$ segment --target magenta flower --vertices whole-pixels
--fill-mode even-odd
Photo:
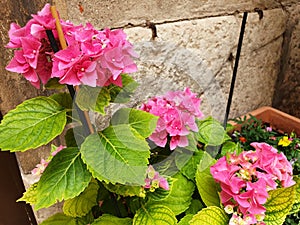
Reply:
[[[182,147],[188,146],[188,140],[187,135],[192,131],[197,132],[198,128],[196,122],[195,123],[196,118],[201,118],[203,115],[200,109],[200,104],[201,100],[193,93],[187,88],[183,91],[169,92],[164,96],[160,96],[151,98],[148,103],[141,105],[141,110],[148,112],[159,117],[156,128],[152,135],[148,138],[151,140],[157,145],[161,147],[165,147],[169,138],[170,144],[170,149],[174,150],[177,146]]]
[[[217,182],[220,183],[221,189],[220,197],[223,205],[233,207],[235,213],[232,217],[230,224],[241,224],[237,221],[248,222],[242,224],[264,224],[262,221],[266,210],[263,205],[266,203],[268,196],[268,191],[276,189],[278,187],[288,187],[296,183],[292,180],[292,167],[286,158],[282,153],[278,153],[276,149],[265,143],[251,143],[251,146],[255,148],[255,151],[245,151],[237,155],[234,153],[220,158],[215,165],[211,166],[210,170],[212,175]],[[258,222],[257,218],[262,218]]]
[[[55,28],[55,19],[54,19],[50,10],[50,4],[46,4],[42,10],[37,13],[37,15],[32,15],[33,19],[32,18],[31,33],[32,35],[38,38],[46,37],[45,30],[54,30]]]
[[[133,49],[133,47],[126,39],[126,34],[121,30],[117,29],[113,31],[106,29],[102,31],[97,30],[88,22],[86,26],[80,25],[76,26],[70,22],[61,20],[62,27],[68,46],[65,50],[61,50],[54,54],[50,48],[50,44],[47,40],[46,30],[53,30],[54,37],[57,38],[57,33],[54,19],[50,10],[50,4],[46,4],[44,8],[36,15],[32,15],[32,18],[23,28],[12,22],[9,32],[10,40],[6,47],[9,48],[21,48],[15,51],[15,56],[7,67],[8,71],[22,73],[24,77],[32,83],[36,88],[40,88],[40,83],[46,84],[50,78],[58,77],[61,84],[75,85],[104,86],[112,84],[122,87],[122,73],[132,73],[137,71],[137,67],[133,60],[137,56]]]
[[[21,38],[26,37],[28,37],[30,34],[30,23],[27,23],[25,27],[21,28],[18,24],[14,23],[11,23],[10,25],[10,29],[8,33],[10,38],[9,43],[5,46],[8,48],[21,48],[22,44],[21,43]]]
[[[19,73],[23,74],[23,75],[27,80],[31,82],[31,84],[37,88],[41,87],[40,86],[40,84],[38,76],[35,70],[29,64],[24,56],[24,54],[23,50],[17,50],[19,51],[15,51],[15,55],[13,59],[11,61],[6,67],[6,70],[13,72]]]

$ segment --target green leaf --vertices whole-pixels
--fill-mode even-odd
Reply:
[[[82,217],[79,217],[75,218],[77,219],[77,225],[86,225],[91,224],[94,220],[94,216],[92,211],[90,211],[86,216]]]
[[[191,203],[189,208],[187,209],[185,213],[188,214],[195,214],[201,210],[203,208],[204,208],[203,204],[199,201],[201,200],[195,199],[193,199]]]
[[[20,151],[24,151],[44,145],[48,143],[58,135],[61,134],[66,123],[66,113],[62,107],[57,102],[50,98],[46,97],[38,97],[25,101],[16,107],[16,108],[5,115],[0,126],[0,148],[3,150],[10,150],[11,152]]]
[[[68,109],[72,109],[73,105],[73,101],[70,95],[70,94],[64,92],[62,93],[58,93],[54,94],[49,97],[50,98],[54,100],[62,106],[63,108]]]
[[[110,184],[112,183],[106,184],[104,183],[105,188],[109,190],[109,191],[125,197],[130,196],[136,196],[144,198],[146,196],[144,188],[141,186],[134,186],[118,184]]]
[[[70,147],[80,147],[83,142],[84,142],[85,138],[84,134],[85,134],[83,126],[75,126],[75,127],[68,129],[66,133],[65,134],[65,141],[67,146]]]
[[[169,186],[169,190],[166,190],[162,188],[158,188],[153,192],[149,191],[147,194],[147,196],[150,200],[157,201],[161,201],[167,198],[170,194],[173,187],[173,184],[174,178],[167,177],[169,178],[166,178],[168,182]]]
[[[300,211],[300,178],[298,176],[294,176],[293,179],[295,182],[296,180],[295,189],[295,200],[292,208],[290,212],[288,213],[291,214],[292,214]]]
[[[79,195],[88,185],[91,179],[91,175],[86,168],[86,165],[82,162],[78,148],[66,148],[59,152],[51,161],[47,167],[42,175],[37,187],[37,195],[36,197],[37,201],[35,205],[36,210],[50,206],[58,201],[65,200],[72,198]]]
[[[131,225],[132,223],[132,219],[130,218],[119,218],[108,214],[104,214],[92,223],[91,225]]]
[[[195,187],[194,183],[186,178],[181,173],[177,173],[174,177],[173,184],[172,182],[172,187],[169,194],[166,198],[161,201],[156,202],[159,203],[158,204],[166,206],[170,209],[176,214],[174,215],[178,215],[188,209],[191,203],[192,199],[192,195],[194,191]],[[151,200],[150,202],[155,202]]]
[[[188,146],[184,147],[177,147],[173,150],[172,151],[168,148],[164,148],[158,147],[150,150],[154,153],[151,158],[151,165],[155,165],[155,169],[161,174],[165,175],[166,176],[171,176],[175,175],[178,171],[181,171],[186,164],[188,164],[189,160],[193,157],[194,152],[197,151],[196,142],[193,134],[190,134],[186,137],[188,137]]]
[[[66,200],[64,203],[63,208],[63,212],[68,216],[76,217],[80,217],[84,216],[89,213],[93,206],[97,205],[97,196],[99,185],[98,187],[97,181],[93,180],[92,180],[87,188],[79,195],[74,198]]]
[[[133,129],[128,125],[124,124],[113,126],[111,126],[99,133],[88,136],[81,147],[82,158],[95,178],[97,179],[115,184],[115,183],[135,185],[144,185],[144,181],[146,174],[148,159],[150,155],[149,147],[145,139],[137,133],[137,131]]]
[[[112,117],[111,122],[112,125],[127,124],[128,124],[139,133],[142,137],[146,138],[150,136],[153,132],[155,130],[158,117],[144,111],[130,108],[122,108],[116,112]]]
[[[191,214],[187,214],[179,221],[178,225],[189,225],[189,222],[193,217],[195,215]]]
[[[207,206],[218,206],[220,205],[220,201],[218,193],[218,185],[213,178],[210,172],[210,166],[214,164],[217,161],[211,157],[208,153],[204,152],[203,156],[198,166],[198,168],[196,174],[196,182],[199,193],[201,197],[201,198],[206,205]]]
[[[83,85],[77,92],[75,101],[79,108],[84,111],[87,110],[91,110],[97,112],[98,112],[104,115],[105,113],[105,107],[109,105],[110,100],[110,96],[109,91],[106,87],[92,87]]]
[[[109,85],[109,90],[111,98],[111,101],[109,102],[118,103],[125,103],[129,101],[133,93],[138,86],[139,84],[131,77],[126,74],[122,74],[122,82],[123,86],[122,88],[115,85]]]
[[[66,87],[65,84],[60,84],[59,82],[59,78],[52,78],[45,84],[45,88],[48,89],[61,89]]]
[[[58,213],[50,217],[41,223],[40,225],[77,225],[77,219],[72,217],[67,216],[61,213]]]
[[[139,209],[135,215],[133,219],[133,225],[161,225],[173,225],[177,224],[177,220],[174,213],[173,214],[172,210],[165,206],[160,204],[147,204]]]
[[[240,143],[236,143],[231,141],[226,141],[228,142],[223,143],[221,153],[222,156],[226,155],[226,153],[231,153],[236,152],[236,154],[238,154],[242,152],[243,150],[240,145]]]
[[[36,193],[37,184],[39,183],[35,183],[31,185],[26,191],[27,192],[24,192],[22,197],[21,198],[17,200],[17,202],[24,201],[27,203],[31,204],[31,205],[35,204],[37,200],[36,197],[37,191]]]
[[[295,199],[295,191],[296,187],[294,184],[293,186],[286,188],[279,188],[275,190],[272,190],[268,192],[269,196],[266,203],[265,204],[266,210],[264,222],[268,225],[280,225],[284,222],[286,217],[289,213],[293,206]]]
[[[195,175],[198,167],[198,165],[203,156],[204,152],[205,151],[200,150],[200,151],[195,152],[193,156],[192,156],[188,162],[181,170],[182,174],[188,178],[188,179],[193,180],[195,179]]]
[[[211,117],[209,117],[205,119],[197,122],[199,130],[199,131],[200,132],[196,133],[198,141],[199,141],[207,145],[213,146],[217,146],[221,145],[224,141],[229,140],[230,140],[230,138],[227,134],[222,125],[216,120]]]
[[[198,224],[205,225],[228,225],[229,221],[228,217],[225,212],[225,211],[218,207],[214,206],[210,206],[208,207],[203,209],[195,215],[193,217],[189,224],[190,225],[200,225]]]

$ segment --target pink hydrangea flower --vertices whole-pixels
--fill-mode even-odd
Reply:
[[[41,176],[44,171],[52,159],[57,153],[61,151],[65,148],[67,147],[65,146],[61,145],[58,147],[53,151],[52,151],[50,156],[45,160],[46,159],[41,159],[40,163],[36,165],[36,167],[30,172],[34,175]]]
[[[246,224],[264,224],[262,221],[266,210],[263,205],[266,203],[268,196],[268,191],[273,190],[279,187],[288,187],[294,185],[295,183],[292,178],[292,167],[283,153],[278,153],[275,148],[265,143],[257,143],[255,142],[250,145],[256,149],[252,151],[245,151],[237,155],[234,153],[220,158],[215,165],[211,166],[211,173],[214,178],[220,185],[222,190],[220,194],[221,200],[223,205],[232,207],[235,213],[230,220],[230,224],[240,224],[239,220]],[[258,222],[257,218],[261,218]]]
[[[145,180],[145,183],[144,188],[148,189],[152,192],[156,190],[154,189],[161,188],[165,190],[169,190],[169,185],[166,178],[162,177],[157,171],[156,172],[152,165],[149,165],[147,171],[147,176]]]
[[[43,159],[42,158],[40,163],[36,165],[36,169],[35,167],[31,172],[33,175],[37,175],[37,176],[42,174],[46,168],[48,166],[49,162]]]
[[[196,118],[202,118],[203,114],[200,110],[200,106],[201,100],[195,96],[197,95],[191,92],[189,88],[186,87],[184,91],[179,91],[169,92],[164,96],[160,96],[149,99],[147,103],[141,106],[141,110],[148,112],[159,117],[156,128],[152,135],[148,138],[151,140],[157,145],[164,148],[168,141],[168,137],[170,140],[170,149],[174,150],[177,146],[182,147],[188,146],[188,140],[187,135],[192,131],[197,132],[198,128],[196,122]]]
[[[61,84],[75,85],[104,86],[112,84],[122,87],[122,79],[120,75],[123,73],[132,73],[137,71],[137,67],[133,60],[138,55],[134,52],[132,44],[126,39],[126,34],[120,29],[113,30],[107,29],[100,31],[96,29],[88,22],[86,26],[80,25],[76,26],[70,22],[61,20],[62,27],[68,46],[66,49],[53,53],[45,30],[50,30],[54,33],[54,38],[57,39],[57,33],[54,19],[50,10],[50,4],[46,4],[44,8],[33,17],[24,27],[20,27],[17,23],[12,23],[10,27],[9,34],[10,40],[6,47],[19,49],[15,51],[15,56],[6,68],[9,71],[20,73],[37,88],[40,88],[40,84],[46,84],[50,78],[58,77]]]

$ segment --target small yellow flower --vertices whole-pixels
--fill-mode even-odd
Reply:
[[[289,140],[288,136],[284,136],[281,140],[280,138],[278,145],[280,145],[284,147],[288,146],[288,145],[293,141]]]

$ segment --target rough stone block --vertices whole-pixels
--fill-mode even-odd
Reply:
[[[133,100],[137,105],[151,96],[164,93],[169,90],[181,89],[187,85],[194,91],[202,94],[203,102],[203,111],[208,115],[213,115],[221,120],[224,115],[230,83],[239,34],[241,19],[241,14],[234,16],[224,16],[157,25],[158,38],[150,42],[151,32],[145,28],[134,28],[126,29],[129,39],[133,42],[140,57],[138,61],[139,71],[134,75],[141,84]],[[259,21],[257,13],[249,14],[244,41],[231,113],[231,117],[238,116],[259,106],[271,104],[276,78],[278,72],[282,41],[282,35],[285,29],[286,16],[280,9],[266,11],[264,18]]]
[[[58,5],[64,12],[67,5],[68,18],[76,23],[86,23],[87,20],[99,28],[110,27],[120,27],[130,25],[138,26],[145,23],[146,20],[150,20],[156,23],[162,23],[168,21],[176,21],[210,17],[212,16],[231,15],[237,12],[250,11],[254,11],[255,8],[266,9],[271,9],[282,6],[280,4],[289,5],[297,0],[284,0],[280,1],[268,0],[214,0],[210,1],[206,0],[185,0],[181,1],[171,0],[160,1],[156,0],[139,0],[141,1],[129,0],[124,1],[118,0],[104,0],[100,1],[94,0],[84,0],[80,1],[80,6],[78,1],[66,0],[59,0]],[[83,11],[80,13],[80,7],[82,7]]]

